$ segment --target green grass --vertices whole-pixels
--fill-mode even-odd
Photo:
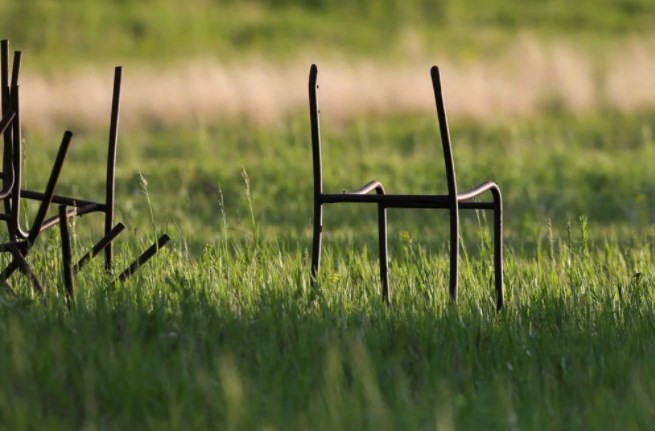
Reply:
[[[654,352],[652,276],[631,281],[625,267],[654,264],[651,246],[642,243],[625,250],[612,245],[586,253],[580,245],[561,243],[555,255],[530,260],[510,254],[508,262],[509,307],[501,314],[495,313],[488,286],[488,265],[468,261],[464,266],[462,299],[457,309],[450,306],[445,293],[445,260],[420,247],[412,250],[394,266],[394,307],[387,310],[381,303],[375,284],[375,264],[355,252],[329,253],[322,288],[311,293],[303,252],[249,244],[211,246],[200,256],[189,259],[178,252],[156,262],[149,271],[158,271],[116,291],[82,285],[75,305],[69,310],[55,293],[34,303],[2,307],[2,383],[0,417],[9,428],[96,428],[371,429],[433,428],[451,422],[461,429],[497,428],[558,429],[647,428],[653,417],[654,376],[650,358]]]
[[[43,297],[36,296],[21,273],[11,278],[18,295],[0,294],[0,429],[614,429],[649,429],[655,418],[655,296],[655,211],[655,115],[652,111],[629,116],[601,109],[579,116],[561,113],[554,104],[550,112],[521,122],[492,124],[458,122],[451,127],[460,190],[492,178],[502,186],[505,209],[505,311],[495,313],[489,216],[482,213],[464,213],[459,305],[455,306],[448,299],[448,217],[444,211],[394,210],[389,213],[391,309],[382,305],[378,281],[375,207],[330,206],[326,209],[323,266],[317,287],[308,279],[312,212],[311,156],[307,118],[289,118],[271,129],[244,123],[191,124],[168,131],[150,124],[122,135],[119,146],[117,218],[129,227],[116,242],[117,266],[121,268],[165,230],[174,241],[125,285],[112,287],[98,260],[77,277],[77,298],[68,304],[63,295],[57,229],[40,238],[28,259],[49,288]],[[401,61],[414,54],[472,60],[496,55],[526,32],[542,39],[578,43],[597,55],[652,32],[655,10],[650,0],[516,1],[359,0],[339,3],[322,0],[188,1],[151,0],[135,2],[0,0],[0,35],[28,53],[31,71],[119,61],[161,63],[198,56],[229,62],[262,57],[283,61],[309,55]],[[435,117],[361,118],[345,125],[323,124],[325,190],[352,189],[376,177],[393,193],[445,193],[446,187]],[[101,198],[107,136],[83,128],[75,136],[57,192]],[[25,130],[26,186],[42,191],[61,134]],[[79,256],[101,235],[102,217],[93,214],[73,221],[74,255]],[[27,223],[35,207],[26,206]]]
[[[501,314],[494,311],[489,223],[481,213],[465,215],[460,304],[452,307],[447,296],[447,215],[428,211],[391,211],[389,219],[393,307],[386,309],[379,296],[374,208],[327,207],[324,264],[319,285],[313,289],[308,272],[311,217],[311,164],[306,118],[292,119],[274,131],[240,123],[172,130],[144,130],[123,136],[119,145],[118,216],[129,228],[116,247],[120,267],[164,229],[175,241],[125,286],[110,288],[99,261],[78,277],[77,300],[69,307],[62,297],[57,232],[39,241],[29,259],[50,288],[44,298],[31,295],[25,276],[13,276],[18,298],[3,294],[0,309],[0,427],[10,429],[126,429],[483,429],[647,429],[655,418],[655,374],[651,359],[655,351],[653,213],[655,186],[652,112],[630,117],[602,111],[586,117],[545,116],[524,123],[489,125],[455,123],[452,131],[460,188],[491,178],[500,183],[505,201],[507,307]],[[351,188],[378,177],[390,192],[445,192],[444,174],[434,117],[363,119],[342,127],[324,124],[325,190]],[[104,136],[85,133],[75,136],[59,191],[101,197]],[[42,189],[58,137],[32,135],[26,131],[26,167],[29,187]],[[101,228],[100,216],[88,216],[75,221],[74,253],[81,254]]]

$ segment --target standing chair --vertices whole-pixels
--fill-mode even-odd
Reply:
[[[316,65],[311,65],[309,76],[309,103],[313,160],[314,188],[314,215],[311,272],[312,278],[315,282],[320,268],[321,244],[323,228],[323,205],[337,203],[369,203],[378,205],[379,261],[383,300],[389,306],[391,302],[388,279],[387,224],[386,209],[391,208],[423,208],[448,210],[450,218],[450,263],[449,292],[453,303],[458,300],[459,232],[459,210],[492,210],[494,215],[494,268],[497,311],[503,308],[503,240],[502,199],[500,189],[494,182],[488,181],[464,193],[458,193],[454,163],[442,91],[440,73],[438,67],[432,66],[431,74],[445,164],[448,195],[408,195],[386,194],[385,189],[380,181],[372,180],[357,190],[341,193],[323,193],[322,177],[321,145],[317,96],[317,83],[318,69]],[[478,202],[472,200],[486,192],[491,192],[492,201]],[[375,191],[373,195],[369,193]]]

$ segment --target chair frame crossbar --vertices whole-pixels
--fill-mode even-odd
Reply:
[[[311,65],[309,75],[309,110],[310,114],[314,185],[313,193],[314,214],[311,271],[312,280],[316,282],[320,268],[323,227],[323,206],[327,204],[343,203],[376,204],[378,208],[379,261],[383,300],[387,305],[391,304],[388,275],[387,220],[387,208],[410,208],[443,209],[449,211],[450,227],[450,262],[449,291],[452,301],[456,303],[458,298],[459,246],[460,239],[459,226],[459,210],[491,210],[494,215],[494,273],[497,311],[502,309],[504,302],[503,279],[503,220],[502,197],[499,185],[489,180],[463,193],[458,192],[455,172],[455,168],[439,69],[434,65],[431,70],[431,75],[446,171],[448,195],[413,195],[387,194],[381,181],[374,180],[353,191],[341,193],[323,193],[321,145],[317,88],[318,69],[316,65]],[[474,200],[488,191],[493,200],[479,202]]]

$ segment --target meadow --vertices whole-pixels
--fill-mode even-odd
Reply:
[[[49,288],[43,297],[33,293],[24,275],[11,278],[18,295],[0,294],[0,429],[503,429],[649,429],[655,419],[655,276],[655,210],[655,114],[648,106],[626,110],[600,99],[582,107],[547,99],[527,115],[486,116],[453,115],[451,130],[459,187],[463,189],[491,178],[502,187],[505,213],[505,310],[495,312],[490,222],[481,212],[464,214],[459,304],[448,299],[448,220],[446,211],[389,210],[391,308],[382,303],[378,275],[375,207],[329,206],[325,212],[323,265],[318,284],[309,282],[312,209],[311,154],[307,107],[295,107],[267,122],[248,115],[125,119],[118,150],[117,218],[129,227],[116,242],[118,268],[165,230],[174,241],[126,284],[112,287],[99,259],[78,275],[76,298],[69,304],[63,293],[58,231],[43,235],[28,258]],[[403,63],[405,42],[380,49],[382,29],[395,44],[410,23],[426,42],[448,38],[436,47],[446,58],[503,48],[522,26],[548,42],[567,34],[592,57],[646,31],[655,14],[647,1],[599,2],[589,14],[589,2],[515,3],[497,0],[477,9],[472,2],[442,2],[443,9],[431,10],[429,1],[353,1],[344,11],[327,2],[263,1],[250,3],[189,1],[197,7],[180,10],[167,1],[99,3],[77,0],[69,2],[0,2],[0,16],[17,18],[8,36],[35,58],[25,73],[46,76],[54,65],[76,73],[92,62],[103,65],[118,57],[147,59],[161,69],[185,58],[184,45],[195,54],[211,51],[236,63],[265,52],[268,61],[286,64],[291,46],[304,50],[321,45],[325,55]],[[337,97],[322,110],[324,190],[352,189],[375,177],[392,193],[445,193],[446,183],[435,114],[421,109],[382,113],[366,109],[341,115]],[[92,198],[102,196],[107,126],[56,114],[57,126],[25,123],[25,181],[27,188],[42,190],[64,126],[76,132],[57,191]],[[90,214],[72,223],[74,255],[80,256],[101,233],[102,218]],[[229,29],[250,29],[257,36],[229,39]],[[306,68],[290,91],[305,94]],[[69,12],[74,24],[65,32],[57,21]],[[451,88],[445,106],[467,97]],[[343,39],[333,39],[337,25],[344,25]],[[115,38],[100,37],[100,23],[108,30]],[[182,30],[184,22],[198,23],[194,31]],[[26,206],[25,218],[30,221],[35,208]],[[470,41],[463,33],[474,28]]]
[[[325,222],[325,263],[318,287],[310,287],[311,171],[307,121],[299,117],[278,130],[227,124],[213,129],[126,133],[119,149],[119,216],[131,229],[118,244],[118,259],[125,261],[159,231],[168,230],[175,242],[127,285],[111,289],[99,263],[78,277],[78,296],[70,308],[62,296],[57,233],[40,243],[31,259],[51,288],[42,299],[31,294],[26,278],[16,277],[19,297],[4,296],[0,309],[2,360],[0,417],[7,428],[230,428],[235,429],[436,428],[644,428],[652,421],[655,380],[649,358],[654,348],[652,213],[648,203],[654,199],[652,116],[626,117],[611,113],[576,119],[554,116],[510,126],[455,123],[452,133],[461,186],[494,177],[503,187],[506,213],[506,310],[494,312],[489,224],[481,214],[465,217],[461,297],[457,308],[447,298],[447,215],[430,211],[392,211],[389,218],[393,307],[385,308],[379,294],[374,208],[328,207]],[[396,192],[439,192],[445,189],[434,117],[371,119],[325,132],[325,189],[348,188],[375,175]],[[102,179],[87,172],[102,172],[103,135],[88,133],[74,142],[60,188],[91,196],[102,191]],[[75,221],[75,250],[79,256],[102,226],[90,216]],[[50,159],[28,151],[26,164],[43,173]],[[55,149],[45,136],[32,137],[33,148]],[[379,150],[360,160],[373,141]],[[44,181],[38,175],[28,179],[34,188]]]

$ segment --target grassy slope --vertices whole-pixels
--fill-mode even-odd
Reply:
[[[473,215],[467,216],[461,304],[457,310],[449,308],[446,293],[445,215],[428,212],[393,212],[390,217],[394,307],[386,311],[378,297],[373,209],[329,208],[326,217],[325,266],[319,290],[310,289],[307,272],[311,190],[307,126],[305,120],[292,121],[278,132],[228,124],[219,129],[126,135],[120,143],[119,213],[132,230],[120,244],[118,257],[125,262],[154,230],[173,230],[176,244],[128,286],[107,293],[99,264],[79,278],[79,297],[69,310],[53,288],[44,300],[4,299],[0,312],[0,410],[0,422],[12,428],[124,427],[253,429],[265,427],[327,429],[433,428],[454,423],[458,428],[509,427],[517,423],[521,429],[643,427],[652,422],[655,379],[649,359],[654,351],[651,213],[655,180],[649,167],[653,158],[652,115],[627,119],[610,113],[579,119],[553,117],[512,127],[457,124],[453,132],[461,185],[470,185],[487,178],[499,179],[506,201],[508,310],[498,315],[492,310],[490,240]],[[325,124],[326,189],[348,188],[377,175],[393,190],[427,192],[443,188],[441,161],[432,117],[364,121],[338,131]],[[75,183],[80,194],[97,195],[102,175],[92,176],[104,139],[88,135],[75,142],[62,184],[62,192]],[[32,260],[54,288],[58,272],[55,234],[52,245],[42,242]],[[52,139],[28,137],[28,170],[43,171],[48,159],[35,149],[53,150]],[[81,252],[96,218],[77,220],[77,253]],[[136,169],[146,176],[157,227],[153,228]],[[240,168],[247,168],[254,215],[253,225]],[[225,225],[219,203],[218,184],[224,193]],[[355,160],[378,144],[369,162]],[[575,221],[580,214],[589,217],[589,228]],[[17,276],[15,284],[25,289],[25,279]],[[546,228],[551,217],[555,230]]]

